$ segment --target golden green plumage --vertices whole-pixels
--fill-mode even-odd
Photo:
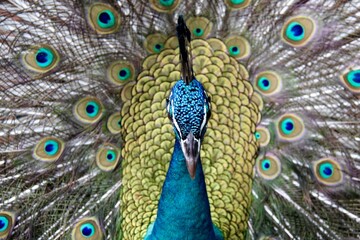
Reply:
[[[247,227],[248,209],[251,204],[251,192],[253,171],[258,145],[254,136],[256,125],[260,119],[259,107],[253,98],[257,97],[249,81],[245,78],[247,74],[246,69],[233,58],[228,56],[225,45],[220,39],[212,39],[206,40],[198,39],[192,41],[192,49],[194,72],[198,80],[201,81],[212,100],[212,117],[208,124],[208,129],[203,144],[201,155],[202,162],[204,169],[213,222],[223,230],[226,239],[241,239]],[[179,49],[169,46],[176,46],[174,39],[170,37],[161,53],[156,55],[152,55],[143,61],[143,69],[134,85],[122,90],[129,92],[121,95],[130,97],[124,100],[121,115],[125,144],[123,149],[122,174],[123,185],[121,210],[124,214],[122,225],[125,239],[139,239],[144,236],[149,224],[155,220],[158,200],[168,167],[174,142],[173,129],[165,111],[165,101],[172,87],[180,77]]]

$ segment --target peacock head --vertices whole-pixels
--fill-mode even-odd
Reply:
[[[207,123],[211,114],[211,110],[210,99],[207,95],[204,88],[200,82],[194,79],[187,83],[182,80],[178,81],[172,89],[168,100],[167,101],[167,108],[168,116],[172,123],[177,140],[180,142],[182,151],[184,155],[188,171],[192,179],[194,179],[202,141],[206,131]]]

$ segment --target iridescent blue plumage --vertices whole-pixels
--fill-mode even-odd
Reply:
[[[169,103],[169,110],[171,110],[172,116],[170,117],[175,119],[178,126],[178,129],[174,124],[174,129],[178,137],[184,139],[191,131],[196,138],[201,138],[205,130],[205,124],[206,123],[202,124],[206,115],[210,108],[207,96],[203,87],[200,82],[195,79],[187,85],[184,81],[178,81],[173,88],[170,96]]]
[[[305,34],[304,28],[300,23],[296,22],[291,22],[287,28],[286,31],[286,35],[290,40],[295,41],[300,41],[304,38]]]
[[[45,48],[41,48],[37,51],[36,56],[36,63],[39,67],[44,68],[45,68],[52,64],[54,58],[54,54],[52,53],[50,49]]]
[[[182,68],[183,80],[179,80],[172,89],[167,104],[168,117],[172,122],[176,138],[173,154],[163,187],[158,209],[157,217],[155,223],[151,224],[145,237],[146,240],[163,239],[161,240],[172,239],[223,240],[222,234],[212,222],[210,212],[210,208],[205,181],[200,159],[200,152],[201,142],[204,136],[206,129],[206,125],[210,116],[210,102],[201,83],[192,76],[192,67],[189,61],[190,57],[187,50],[187,40],[190,41],[188,34],[189,30],[185,24],[183,19],[180,15],[178,23],[177,29],[182,62]]]
[[[222,234],[212,222],[210,214],[210,208],[206,188],[204,175],[199,155],[201,142],[206,130],[206,126],[210,112],[210,105],[209,100],[201,83],[195,79],[187,84],[182,80],[178,81],[173,88],[168,101],[167,110],[174,127],[176,138],[174,150],[169,168],[163,188],[159,204],[157,218],[154,224],[150,226],[147,234],[145,240],[160,239],[176,239],[219,240],[223,239]],[[189,165],[188,161],[195,165]],[[187,152],[189,149],[194,151]]]
[[[7,218],[3,216],[0,216],[0,232],[5,231],[7,229],[9,222]]]

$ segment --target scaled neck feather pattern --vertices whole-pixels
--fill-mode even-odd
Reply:
[[[178,239],[217,240],[224,240],[220,231],[212,222],[211,219],[209,202],[207,194],[204,175],[200,159],[199,159],[194,180],[191,179],[186,166],[184,154],[181,149],[180,142],[176,138],[173,154],[163,187],[159,203],[156,222],[150,226],[144,240],[152,240],[159,239],[164,240],[169,239],[173,240]]]

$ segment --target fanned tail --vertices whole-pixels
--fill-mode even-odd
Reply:
[[[254,29],[250,37],[250,42],[258,42],[259,51],[252,49],[249,65],[255,88],[263,95],[264,103],[262,122],[257,129],[257,136],[260,142],[260,156],[256,164],[257,174],[254,180],[253,194],[254,202],[249,228],[252,237],[270,236],[285,239],[357,239],[360,235],[359,229],[360,225],[359,142],[360,134],[358,84],[351,83],[350,73],[359,72],[360,34],[357,12],[360,6],[356,1],[345,2],[337,1],[330,2],[294,1],[292,5],[285,5],[273,14],[265,13],[259,16],[248,28]],[[294,22],[302,23],[305,28],[313,24],[309,31],[314,31],[308,42],[298,45],[288,37],[285,28]],[[259,4],[252,12],[259,12],[263,5]],[[308,19],[314,23],[304,22]]]
[[[154,115],[161,119],[166,107],[161,105],[172,82],[181,73],[177,63],[175,35],[177,16],[184,14],[189,33],[198,48],[189,45],[189,55],[200,60],[182,72],[182,78],[194,77],[203,82],[208,93],[216,95],[212,104],[226,115],[233,105],[227,101],[231,93],[231,81],[238,81],[239,97],[232,102],[244,104],[240,114],[249,113],[251,119],[241,118],[244,127],[249,121],[254,125],[260,117],[250,114],[249,99],[262,109],[261,122],[254,133],[260,146],[258,160],[249,159],[247,152],[252,150],[244,143],[239,151],[244,151],[244,172],[232,172],[239,181],[227,187],[246,189],[251,187],[252,168],[247,167],[254,165],[255,171],[252,186],[252,206],[236,219],[229,217],[235,205],[225,197],[217,197],[218,211],[220,222],[243,221],[250,215],[248,226],[235,226],[247,230],[246,239],[360,239],[360,112],[359,108],[360,78],[360,2],[339,0],[326,1],[296,0],[279,1],[259,0],[231,1],[152,1],[148,3],[128,0],[112,2],[53,0],[32,1],[8,0],[0,3],[0,224],[0,238],[25,239],[65,239],[77,237],[82,228],[84,234],[96,232],[98,239],[126,239],[143,233],[135,232],[135,212],[122,212],[121,191],[139,191],[123,185],[123,178],[130,182],[140,170],[119,164],[125,155],[135,159],[141,156],[138,145],[120,136],[123,130],[130,138],[145,130],[137,126],[144,123],[150,108]],[[216,156],[206,164],[212,164],[211,173],[219,175],[241,161],[230,157],[224,153],[207,149]],[[210,136],[209,129],[205,141],[223,141],[224,147],[229,141],[226,137]],[[240,201],[238,208],[251,205],[246,196],[239,198],[236,191],[233,197]],[[220,185],[216,182],[206,189],[222,196]],[[148,190],[150,205],[156,206],[157,192]],[[234,227],[225,226],[230,239],[238,239]],[[154,185],[161,181],[164,174],[154,162],[157,177]],[[121,117],[126,109],[135,117],[125,121]],[[147,104],[147,94],[153,94],[156,104]],[[142,103],[130,109],[124,102]],[[120,225],[121,220],[125,222],[128,232],[124,233]],[[9,220],[9,229],[1,231],[5,220]],[[171,61],[166,58],[172,54],[173,67],[164,68]],[[229,137],[238,139],[245,138],[240,132]],[[218,122],[229,124],[230,120],[218,117]],[[157,121],[147,127],[161,129]],[[209,128],[216,128],[214,117],[210,121]],[[247,79],[262,97],[262,101],[252,89]],[[155,81],[161,73],[166,79]],[[153,154],[170,155],[154,150]],[[139,195],[130,193],[136,202]],[[145,222],[150,221],[151,215],[143,218]],[[210,170],[204,169],[205,175],[210,176]],[[143,179],[142,185],[148,184],[148,179]],[[126,210],[136,208],[130,204]],[[160,130],[168,133],[166,126]],[[202,42],[201,37],[210,39]],[[221,184],[226,183],[220,176]]]
[[[6,1],[0,5],[1,17],[1,93],[0,98],[1,112],[0,149],[1,153],[0,168],[1,184],[0,211],[15,213],[12,239],[65,239],[73,229],[75,223],[93,215],[97,226],[109,239],[116,239],[117,227],[116,221],[119,217],[119,191],[121,184],[120,171],[111,171],[119,164],[120,152],[120,140],[117,127],[121,103],[117,85],[110,85],[106,79],[108,64],[119,59],[139,59],[134,49],[133,55],[127,54],[129,46],[133,44],[120,35],[117,39],[99,35],[90,27],[86,19],[85,8],[80,1],[40,1],[36,2],[18,1]],[[52,54],[52,63],[42,68],[35,64],[34,55],[46,64],[46,60],[40,58],[38,53],[44,49],[49,59]],[[104,149],[114,150],[114,160],[111,165],[102,163]],[[93,117],[86,116],[85,108],[93,107]]]

